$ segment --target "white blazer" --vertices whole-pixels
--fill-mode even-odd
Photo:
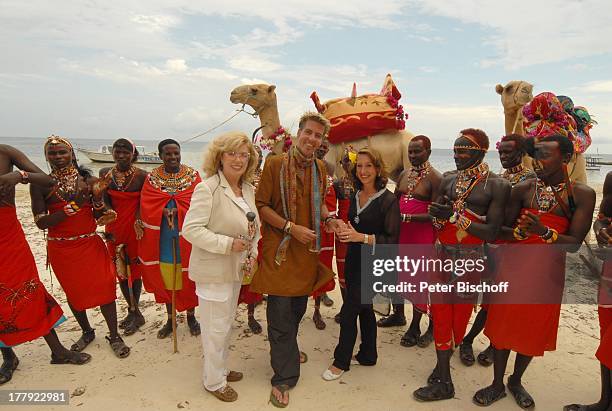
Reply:
[[[242,235],[248,237],[248,221],[245,213],[237,202],[238,200],[222,172],[221,170],[215,175],[210,177],[198,184],[195,189],[182,228],[182,236],[193,245],[189,265],[189,278],[195,282],[206,283],[242,282],[241,265],[246,253],[237,253],[231,251],[233,239]],[[260,237],[260,221],[255,204],[255,198],[254,187],[248,183],[242,183],[242,190],[243,198],[251,209],[256,215],[256,233],[252,244],[253,256],[257,257],[257,243]]]

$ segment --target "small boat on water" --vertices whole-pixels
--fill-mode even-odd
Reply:
[[[80,148],[75,148],[78,152],[83,154],[93,162],[110,163],[114,163],[112,152],[112,145],[102,145],[97,151]],[[157,152],[146,152],[144,146],[136,146],[136,148],[139,153],[137,163],[142,164],[161,164],[163,163]]]

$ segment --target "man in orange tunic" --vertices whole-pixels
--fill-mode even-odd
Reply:
[[[300,373],[300,361],[306,358],[299,350],[297,342],[298,327],[306,309],[308,296],[333,278],[333,272],[320,262],[318,252],[320,248],[320,222],[324,222],[328,229],[336,229],[339,222],[330,217],[324,202],[326,172],[324,163],[315,158],[315,151],[329,130],[329,122],[319,113],[306,113],[301,117],[296,142],[287,153],[267,158],[256,195],[256,202],[262,222],[262,261],[252,280],[251,289],[256,292],[268,294],[267,305],[268,336],[270,344],[271,363],[274,373],[271,382],[273,386],[270,399],[276,406],[283,407],[289,403],[288,390],[297,384]]]
[[[142,266],[144,286],[150,292],[154,292],[156,302],[165,304],[168,316],[168,320],[158,332],[157,337],[161,339],[168,337],[172,332],[172,290],[176,291],[176,311],[187,311],[187,322],[191,335],[198,336],[201,332],[199,323],[195,317],[195,307],[199,304],[195,291],[195,283],[188,278],[189,259],[191,251],[191,244],[183,238],[180,233],[185,215],[189,207],[194,189],[201,179],[197,171],[181,163],[181,154],[180,145],[176,140],[168,139],[158,143],[158,149],[163,165],[154,169],[146,178],[141,194],[141,206],[140,213],[144,228],[144,234],[139,243],[138,251]],[[176,279],[174,272],[176,267]]]
[[[12,347],[43,336],[52,351],[51,363],[56,364],[84,364],[92,358],[89,354],[70,351],[61,344],[54,329],[65,320],[62,309],[47,291],[39,278],[34,258],[16,214],[15,201],[15,184],[26,184],[30,183],[44,187],[52,187],[55,181],[45,174],[20,151],[10,146],[0,144],[0,225],[3,229],[0,233],[0,305],[0,347],[3,357],[3,362],[0,368],[0,385],[10,381],[19,361]],[[15,166],[18,170],[12,171]]]
[[[508,281],[510,292],[506,295],[499,295],[490,300],[485,332],[494,348],[494,378],[492,384],[476,392],[473,399],[478,405],[488,405],[506,396],[503,379],[510,351],[516,351],[516,356],[513,374],[508,377],[507,386],[519,406],[526,409],[535,406],[535,402],[522,384],[522,377],[533,357],[556,349],[556,340],[565,275],[565,250],[577,251],[590,227],[595,201],[595,192],[588,186],[578,183],[570,183],[566,178],[566,165],[573,153],[573,145],[566,136],[554,135],[528,141],[528,153],[535,159],[537,179],[527,180],[514,186],[506,212],[504,227],[500,239],[517,242],[515,246],[506,246],[498,255],[495,282]],[[535,300],[528,304],[512,303],[524,298],[534,296]],[[564,244],[564,249],[552,244]]]
[[[474,129],[462,130],[454,145],[454,156],[457,172],[444,175],[440,184],[438,200],[429,206],[429,213],[434,219],[434,225],[441,227],[438,238],[442,250],[438,257],[444,260],[450,259],[475,260],[484,258],[483,245],[485,241],[494,241],[503,221],[505,205],[510,191],[509,183],[490,172],[488,166],[483,160],[489,145],[488,137],[482,130]],[[422,401],[433,401],[454,398],[454,389],[450,372],[450,359],[453,347],[459,345],[463,339],[475,300],[474,295],[462,295],[451,289],[449,293],[431,293],[431,310],[434,323],[434,337],[437,359],[437,364],[428,380],[429,385],[418,389],[413,393],[416,399]],[[439,283],[452,285],[460,275],[453,272],[450,279],[447,273],[434,273],[434,280]],[[483,273],[468,269],[464,275],[472,283],[479,278],[469,278]]]
[[[105,201],[117,214],[117,220],[104,226],[107,237],[107,244],[110,254],[114,261],[120,260],[124,262],[125,273],[118,273],[120,289],[128,305],[128,314],[119,324],[119,328],[124,328],[124,335],[133,335],[145,322],[144,318],[138,307],[142,285],[142,276],[141,267],[138,263],[138,242],[137,233],[141,239],[143,231],[142,219],[140,221],[140,203],[141,191],[148,172],[132,165],[138,158],[138,152],[132,141],[122,138],[113,142],[112,153],[116,166],[108,168],[102,168],[99,173],[100,177],[109,176],[111,181],[105,193]],[[118,247],[121,255],[117,255]]]
[[[81,337],[70,349],[74,351],[81,351],[95,339],[95,333],[88,320],[86,310],[99,306],[108,326],[109,334],[106,338],[117,357],[126,358],[130,352],[130,347],[126,346],[117,331],[116,294],[115,271],[110,256],[103,240],[96,232],[97,224],[103,225],[113,217],[114,213],[104,210],[102,192],[105,182],[91,176],[90,171],[78,166],[71,143],[66,139],[56,136],[50,136],[44,146],[46,158],[52,169],[51,176],[59,182],[53,189],[31,186],[32,209],[37,226],[41,229],[48,229],[47,244],[48,260],[66,295],[69,305],[83,332]]]

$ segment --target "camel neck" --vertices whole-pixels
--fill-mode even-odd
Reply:
[[[262,110],[258,113],[262,127],[263,127],[262,132],[264,136],[270,135],[274,133],[278,130],[280,126],[280,122],[278,112],[276,105],[267,106],[261,109]]]

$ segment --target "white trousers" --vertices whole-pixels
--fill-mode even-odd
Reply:
[[[241,286],[240,281],[230,283],[210,284],[196,283],[196,290],[199,300],[199,316],[202,329],[201,336],[204,354],[203,379],[204,387],[210,391],[215,391],[227,385],[226,377],[229,372],[227,365],[228,350],[231,334],[231,330],[235,315]]]

